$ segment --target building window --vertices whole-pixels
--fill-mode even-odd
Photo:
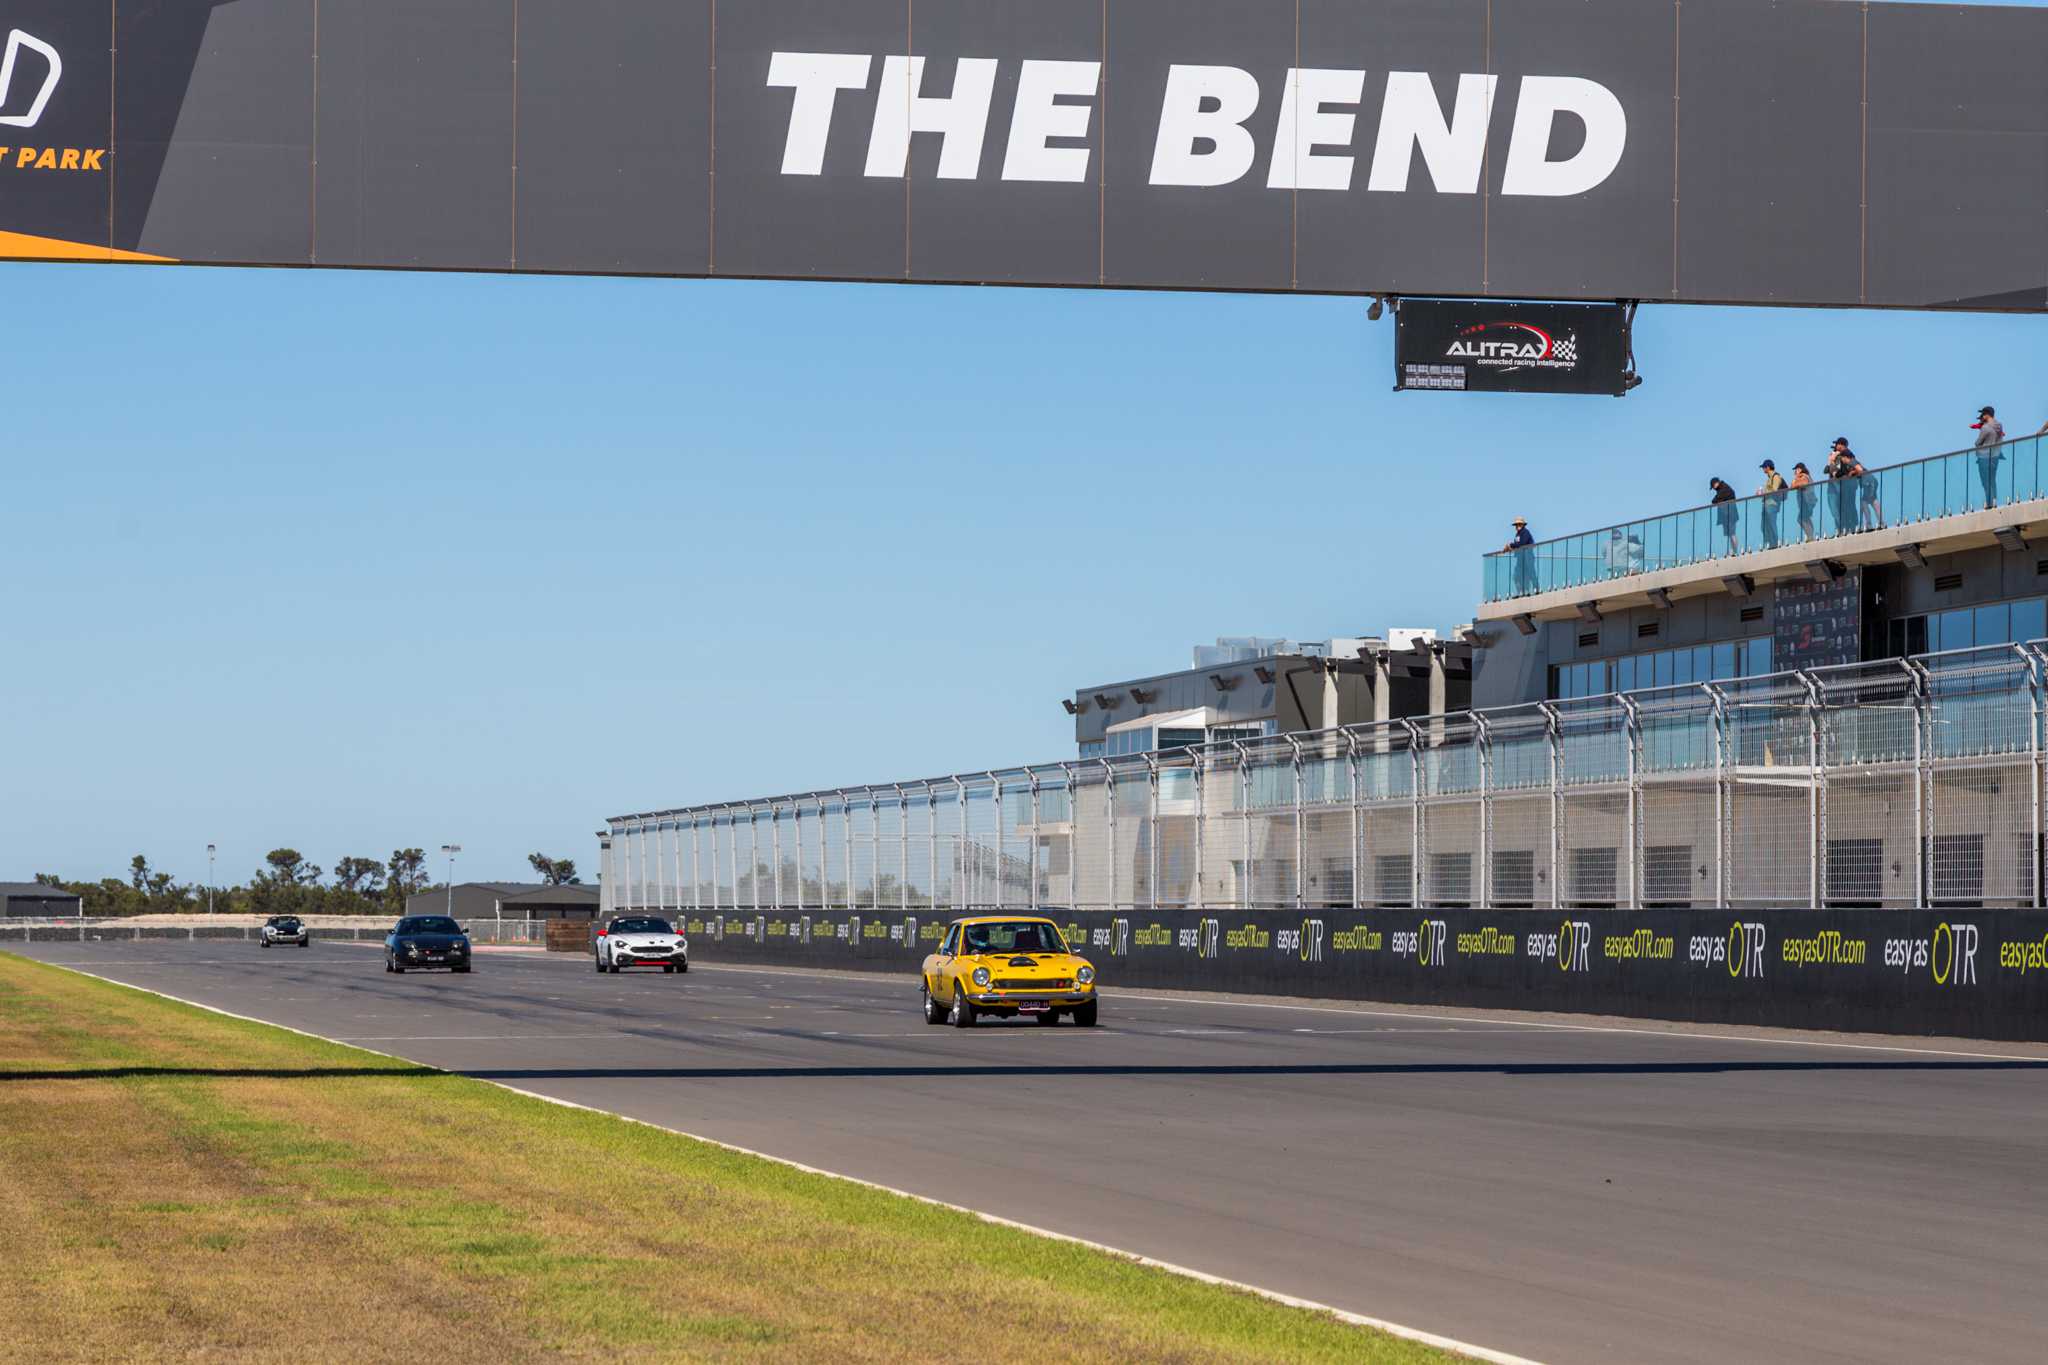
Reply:
[[[1887,654],[1898,659],[1931,652],[1988,647],[2048,637],[2048,599],[2032,598],[1971,608],[1967,607],[1895,619],[1887,624]]]
[[[1550,698],[1563,700],[1764,675],[1771,671],[1772,654],[1770,637],[1756,637],[1746,640],[1638,653],[1614,659],[1554,666],[1550,671]]]

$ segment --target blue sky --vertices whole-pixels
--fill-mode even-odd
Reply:
[[[240,880],[281,843],[319,861],[460,841],[462,877],[514,877],[535,848],[595,865],[593,832],[607,813],[1065,757],[1073,739],[1059,699],[1077,686],[1185,666],[1189,646],[1228,633],[1322,636],[1468,620],[1485,552],[1519,512],[1546,536],[1698,503],[1713,473],[1748,491],[1761,458],[1814,460],[1843,432],[1872,465],[1965,445],[1976,406],[1995,402],[2015,434],[2048,420],[2048,332],[2029,318],[1645,307],[1637,327],[1644,386],[1625,400],[1391,394],[1391,328],[1350,300],[1085,292],[8,265],[8,311],[37,329],[8,365],[9,528],[1,544],[10,771],[0,802],[0,876],[113,874],[138,850],[186,879],[203,877],[205,843],[220,844],[222,880]]]

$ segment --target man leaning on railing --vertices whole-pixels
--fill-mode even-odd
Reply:
[[[1512,554],[1514,591],[1515,595],[1525,595],[1535,591],[1535,570],[1533,552],[1534,539],[1524,518],[1518,516],[1513,520],[1514,532],[1502,550]]]

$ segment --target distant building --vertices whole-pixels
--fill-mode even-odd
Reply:
[[[454,885],[451,908],[457,921],[499,919],[596,918],[600,894],[595,886],[508,882],[473,882]],[[409,896],[405,906],[407,915],[449,913],[451,895],[446,887]]]
[[[1471,703],[1472,655],[1468,642],[1438,640],[1435,630],[1391,630],[1386,637],[1338,637],[1325,641],[1300,642],[1268,637],[1224,637],[1213,646],[1196,646],[1191,669],[1079,689],[1064,705],[1074,718],[1079,758],[1099,758],[1460,710]]]
[[[82,898],[60,888],[38,883],[0,882],[0,917],[76,917],[82,915]]]

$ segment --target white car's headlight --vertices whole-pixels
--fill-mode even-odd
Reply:
[[[972,979],[975,986],[986,989],[989,985],[991,978],[988,969],[984,967],[976,967],[972,973]]]
[[[1092,966],[1083,964],[1077,971],[1076,978],[1079,983],[1084,985],[1091,984],[1095,978],[1095,972]]]

